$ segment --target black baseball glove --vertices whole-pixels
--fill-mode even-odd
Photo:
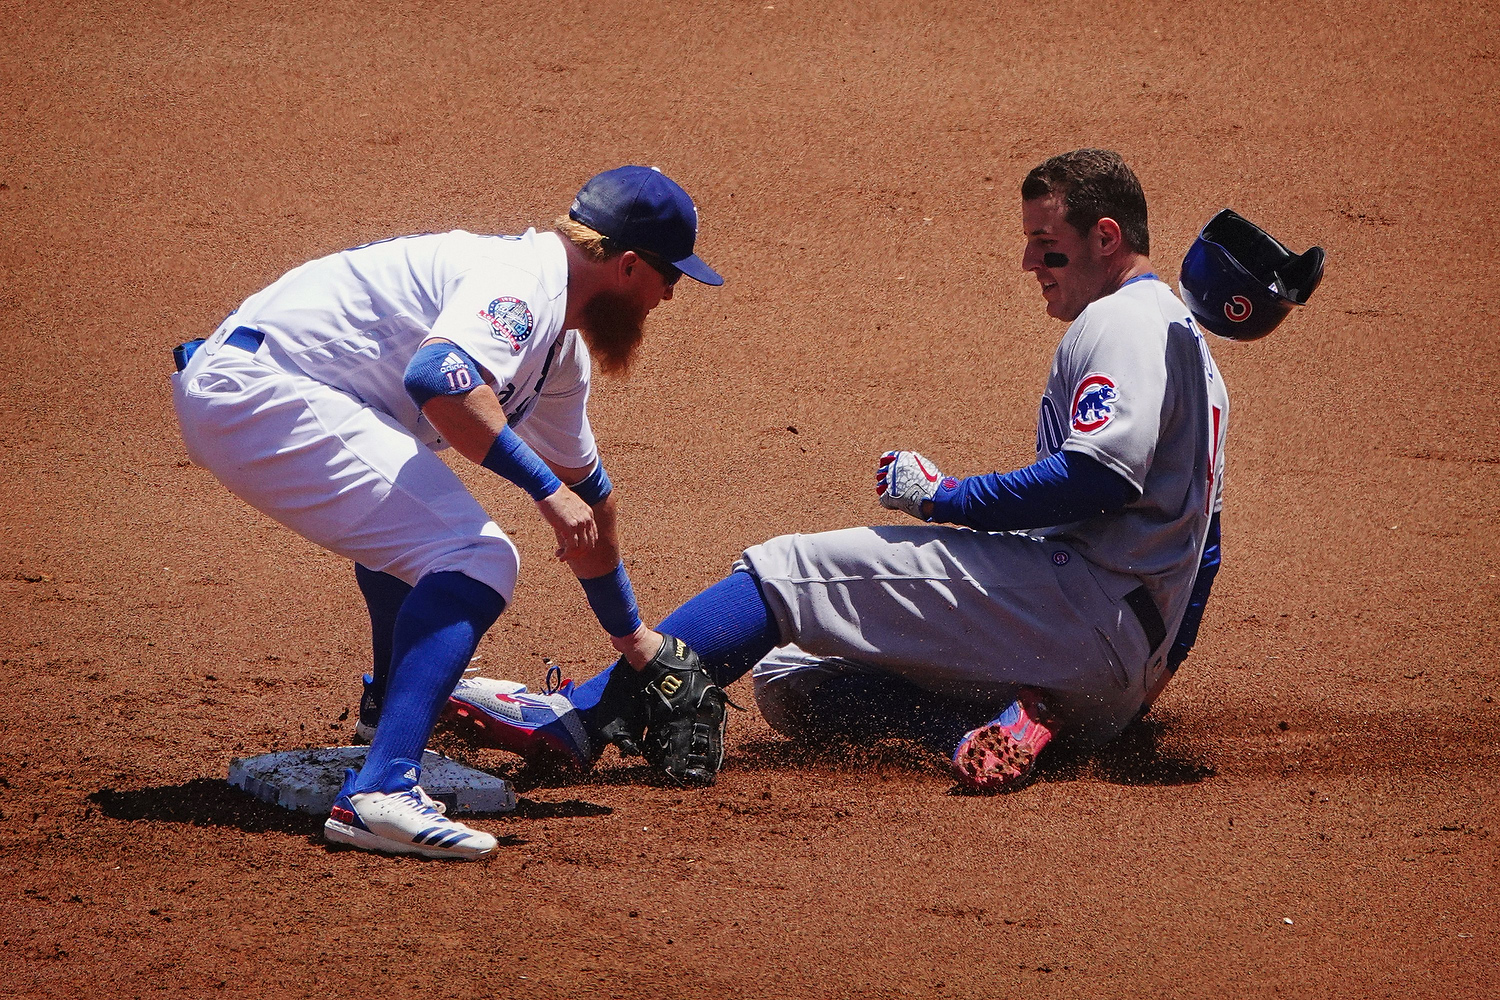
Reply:
[[[728,697],[712,680],[697,655],[681,640],[667,635],[660,651],[638,672],[622,658],[615,666],[599,704],[600,733],[627,754],[640,754],[672,780],[683,785],[705,786],[713,783],[723,760]]]

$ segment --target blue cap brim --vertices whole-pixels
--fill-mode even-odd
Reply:
[[[684,259],[671,262],[685,275],[699,282],[713,286],[721,286],[724,282],[724,278],[696,255],[691,255]]]

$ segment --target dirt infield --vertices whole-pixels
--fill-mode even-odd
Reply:
[[[0,501],[0,656],[0,996],[745,997],[1480,996],[1495,989],[1500,951],[1500,665],[1500,447],[1497,443],[1500,27],[1494,3],[1116,4],[519,1],[433,15],[390,4],[1,4],[0,284]],[[662,165],[699,200],[702,254],[727,276],[723,289],[686,288],[656,315],[638,373],[598,384],[591,413],[621,499],[631,575],[652,619],[724,573],[741,547],[779,533],[895,521],[869,494],[872,459],[887,447],[916,447],[959,475],[1028,462],[1036,402],[1061,331],[1020,269],[1019,180],[1045,155],[1088,144],[1120,149],[1146,185],[1157,268],[1171,275],[1199,225],[1226,204],[1330,262],[1321,291],[1268,341],[1213,346],[1233,397],[1222,570],[1197,648],[1150,722],[1095,757],[1054,755],[1032,789],[998,799],[954,795],[939,762],[897,743],[820,756],[784,741],[752,711],[734,716],[726,772],[705,792],[657,788],[613,753],[584,781],[541,781],[500,752],[447,748],[517,782],[518,813],[476,821],[503,839],[494,858],[471,866],[391,859],[325,846],[317,822],[254,804],[222,781],[231,756],[347,740],[368,629],[350,568],[251,511],[186,459],[169,403],[170,346],[208,332],[242,299],[300,261],[386,235],[457,228],[504,233],[550,220],[594,171],[628,161]],[[517,601],[480,647],[486,672],[540,683],[548,656],[576,677],[609,658],[575,582],[547,557],[550,533],[518,490],[462,469],[526,559]]]

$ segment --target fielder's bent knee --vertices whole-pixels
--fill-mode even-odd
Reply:
[[[513,599],[519,569],[520,555],[513,542],[491,523],[485,529],[493,529],[494,534],[485,533],[442,546],[433,546],[434,551],[414,553],[398,561],[401,571],[388,566],[385,571],[415,580],[434,573],[455,571],[496,591],[507,607]]]

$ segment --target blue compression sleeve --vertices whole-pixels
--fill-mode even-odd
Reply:
[[[576,494],[592,507],[602,502],[612,491],[612,484],[602,464],[602,460],[596,460],[595,467],[588,477],[571,487]]]
[[[1139,495],[1127,479],[1086,455],[1070,451],[1060,451],[1036,463],[1011,472],[943,480],[933,498],[932,521],[958,524],[981,530],[1006,531],[1066,524],[1099,514],[1119,510]]]
[[[591,608],[606,632],[615,637],[624,637],[633,634],[642,624],[636,600],[623,561],[611,573],[598,577],[580,580]]]
[[[455,344],[434,342],[420,347],[410,360],[403,376],[404,388],[419,408],[437,395],[462,395],[483,384],[477,364],[472,357]]]
[[[1211,519],[1206,542],[1191,594],[1189,604],[1167,659],[1167,667],[1174,672],[1186,658],[1195,642],[1212,585],[1221,564],[1220,514],[1216,512]]]
[[[546,464],[508,425],[503,428],[481,464],[486,468],[521,487],[535,500],[540,501],[551,495],[561,487],[562,483]]]

